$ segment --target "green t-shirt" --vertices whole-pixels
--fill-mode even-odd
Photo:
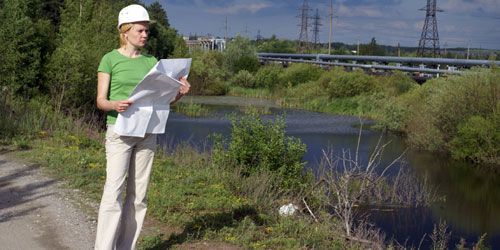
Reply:
[[[123,55],[115,49],[104,55],[102,58],[97,71],[107,73],[110,75],[110,84],[108,96],[110,101],[122,100],[126,100],[136,86],[153,67],[156,64],[157,60],[154,56],[143,54],[136,58],[130,58]],[[117,113],[115,110],[108,112],[107,119],[107,124],[115,124]]]

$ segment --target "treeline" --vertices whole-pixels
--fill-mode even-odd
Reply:
[[[368,41],[360,41],[359,44],[348,44],[341,42],[333,42],[329,53],[337,55],[355,55],[378,56],[390,56],[413,57],[417,57],[417,47],[411,47],[395,45],[387,45],[379,44],[374,36]],[[274,35],[269,38],[263,38],[251,41],[255,46],[258,52],[281,53],[297,53],[328,54],[328,43],[309,44],[307,49],[299,47],[299,43],[295,40],[279,39]],[[500,52],[497,50],[457,48],[441,48],[440,58],[468,59],[495,60]],[[434,57],[431,55],[425,55],[428,57]]]
[[[101,58],[106,52],[118,47],[117,17],[119,10],[127,5],[135,3],[144,5],[141,1],[125,0],[89,0],[85,1],[69,0],[5,0],[0,2],[0,44],[0,66],[0,89],[4,98],[11,97],[27,100],[34,98],[47,98],[57,110],[68,111],[75,113],[83,112],[87,113],[95,111],[96,82],[96,69]],[[182,38],[178,36],[177,31],[170,27],[166,12],[157,1],[147,7],[151,18],[156,21],[150,28],[150,37],[146,52],[160,58],[165,58],[173,54],[175,45]]]

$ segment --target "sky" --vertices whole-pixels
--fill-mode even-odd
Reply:
[[[275,34],[278,38],[289,39],[298,39],[300,34],[299,13],[304,0],[158,0],[167,12],[170,25],[184,35],[211,35],[224,37],[225,29],[225,21],[227,17],[228,36],[232,37],[238,34],[255,39],[260,30],[260,36],[267,38]],[[391,45],[395,46],[399,43],[403,46],[418,46],[425,18],[426,12],[421,10],[426,4],[426,0],[333,0],[334,17],[333,22],[333,41],[352,44],[361,43],[368,43],[372,37],[376,38],[378,44]],[[441,48],[468,47],[477,48],[500,49],[500,0],[437,0],[437,7],[444,12],[437,12],[438,29]],[[324,43],[328,41],[330,25],[329,13],[330,0],[307,0],[311,16],[315,15],[317,9],[321,18],[320,41]],[[145,0],[146,5],[156,0]],[[313,34],[308,34],[311,39]]]

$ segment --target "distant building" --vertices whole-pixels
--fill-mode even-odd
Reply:
[[[212,50],[220,51],[221,52],[225,50],[226,46],[226,40],[222,38],[216,38],[212,36],[191,36],[187,37],[183,37],[185,42],[189,49],[189,51],[195,50],[196,49],[200,49],[205,51]]]

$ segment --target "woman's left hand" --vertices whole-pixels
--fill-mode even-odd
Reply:
[[[180,94],[184,95],[188,93],[190,90],[191,85],[189,83],[187,80],[186,76],[182,77],[178,80],[181,82],[180,91],[179,89]]]

